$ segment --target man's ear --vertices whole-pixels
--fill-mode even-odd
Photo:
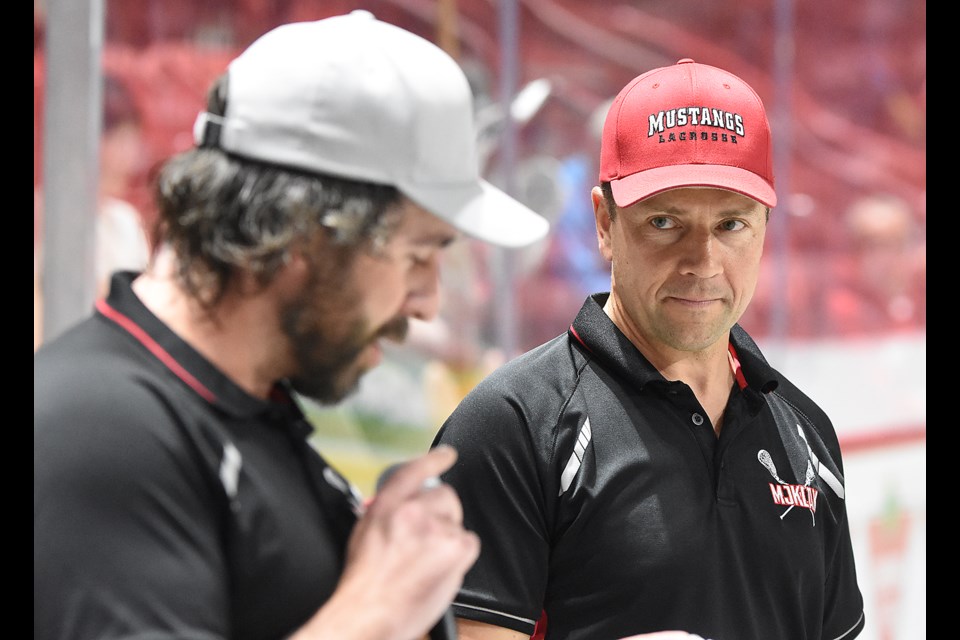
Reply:
[[[606,200],[603,195],[602,189],[596,185],[591,191],[591,197],[594,210],[599,251],[606,261],[612,261],[612,253],[611,232],[612,218]]]

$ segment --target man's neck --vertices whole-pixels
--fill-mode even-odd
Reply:
[[[684,382],[690,387],[706,412],[718,434],[723,415],[735,377],[728,357],[729,337],[718,341],[706,348],[698,351],[682,351],[668,347],[664,344],[651,342],[638,330],[628,324],[625,316],[616,309],[611,297],[604,307],[604,311],[644,356],[667,380]]]
[[[285,353],[282,346],[284,342],[277,327],[277,313],[267,292],[248,295],[228,291],[214,307],[209,309],[203,307],[180,287],[174,277],[175,260],[169,251],[161,250],[147,270],[133,282],[133,290],[145,306],[182,339],[189,344],[244,390],[255,397],[266,398],[277,379],[283,376],[281,363],[276,360]]]

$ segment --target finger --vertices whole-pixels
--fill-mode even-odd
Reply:
[[[439,445],[423,455],[407,462],[395,468],[376,495],[370,509],[381,509],[407,499],[437,484],[439,476],[453,465],[457,458],[457,451],[449,445]]]
[[[407,498],[409,502],[419,503],[424,512],[430,516],[459,526],[462,522],[463,516],[462,505],[456,492],[452,487],[441,482],[433,486],[425,487],[413,497]]]

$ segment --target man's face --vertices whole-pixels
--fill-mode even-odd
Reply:
[[[613,319],[631,340],[661,353],[701,351],[725,339],[729,330],[742,314],[753,296],[759,272],[766,226],[766,207],[750,198],[724,190],[708,188],[681,188],[662,193],[619,210],[611,222],[602,200],[595,201],[601,253],[612,262],[611,299],[608,303]]]
[[[318,255],[312,258],[314,274],[299,296],[289,302],[282,311],[282,325],[298,367],[298,372],[290,377],[294,389],[299,393],[323,403],[336,403],[357,389],[361,376],[382,360],[381,338],[402,342],[406,335],[409,317],[431,320],[439,310],[439,267],[442,250],[457,238],[457,233],[452,226],[405,200],[399,223],[386,244],[374,254],[360,250],[353,253],[349,264],[332,264],[330,256]]]

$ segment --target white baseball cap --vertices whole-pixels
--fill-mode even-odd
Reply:
[[[410,199],[471,237],[509,248],[523,247],[543,238],[550,228],[547,220],[480,177],[471,87],[456,60],[430,41],[394,25],[377,20],[369,11],[358,10],[318,21],[284,24],[262,35],[228,65],[226,115],[200,113],[193,128],[197,144],[213,144],[235,155],[297,169],[395,186]]]

